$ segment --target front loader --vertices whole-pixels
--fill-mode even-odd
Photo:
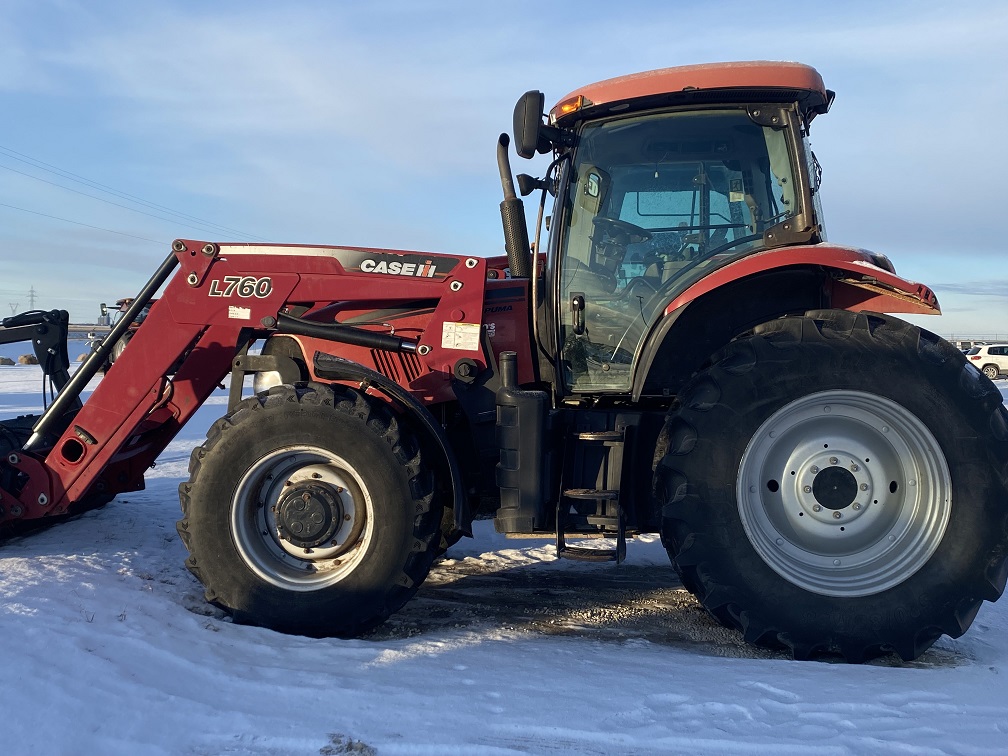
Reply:
[[[683,584],[716,619],[758,645],[787,648],[797,659],[832,652],[854,662],[892,651],[912,660],[941,636],[965,633],[983,600],[999,598],[1008,572],[1008,417],[997,388],[945,341],[888,313],[938,313],[938,301],[927,287],[900,278],[885,255],[827,243],[819,199],[820,167],[807,141],[810,125],[834,100],[815,70],[799,64],[758,62],[669,68],[589,85],[560,100],[547,115],[541,93],[530,91],[515,106],[514,147],[520,157],[551,156],[545,175],[512,177],[507,134],[498,143],[506,256],[494,258],[331,246],[229,244],[177,239],[170,254],[107,337],[71,377],[65,349],[66,313],[31,313],[4,321],[0,342],[47,334],[43,366],[59,392],[44,413],[0,424],[0,522],[12,524],[81,511],[143,486],[143,473],[216,387],[230,375],[229,408],[192,455],[178,529],[208,599],[241,621],[306,635],[356,635],[380,623],[412,597],[437,556],[487,515],[500,533],[554,538],[560,558],[621,562],[634,535],[658,531]],[[149,312],[86,402],[79,394],[145,307]],[[520,195],[540,192],[539,221],[530,246]]]

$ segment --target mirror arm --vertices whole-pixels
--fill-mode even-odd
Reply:
[[[540,139],[546,141],[553,147],[572,147],[575,143],[575,136],[574,132],[553,126],[544,125],[540,127]],[[549,147],[545,150],[540,149],[539,151],[544,153],[549,151]]]

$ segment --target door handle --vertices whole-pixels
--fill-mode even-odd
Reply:
[[[572,293],[570,301],[572,319],[573,331],[575,335],[583,335],[585,332],[585,320],[584,316],[585,304],[585,297],[583,293]]]

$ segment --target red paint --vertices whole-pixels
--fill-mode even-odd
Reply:
[[[833,269],[849,275],[851,283],[835,280],[830,283],[834,300],[832,306],[855,311],[868,310],[925,314],[940,314],[940,307],[936,296],[928,287],[901,277],[877,266],[872,261],[871,253],[865,250],[823,243],[767,250],[738,260],[704,277],[676,297],[664,310],[667,314],[711,291],[733,281],[764,271],[791,266],[816,266]],[[879,292],[870,291],[854,286],[854,282],[881,288]]]

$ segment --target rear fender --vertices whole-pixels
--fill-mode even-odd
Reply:
[[[633,391],[634,401],[644,396],[670,396],[724,344],[762,322],[815,309],[867,310],[892,313],[940,314],[937,298],[928,287],[903,279],[880,265],[889,265],[885,258],[863,250],[821,244],[772,250],[752,256],[715,271],[676,297],[667,307],[649,335],[636,370]]]
[[[940,307],[936,296],[927,286],[898,276],[885,256],[862,249],[821,243],[773,249],[746,257],[713,272],[676,296],[666,308],[666,315],[710,292],[737,280],[775,269],[796,266],[813,266],[823,270],[826,277],[827,293],[832,308],[856,311],[866,310],[891,313],[940,314]]]

